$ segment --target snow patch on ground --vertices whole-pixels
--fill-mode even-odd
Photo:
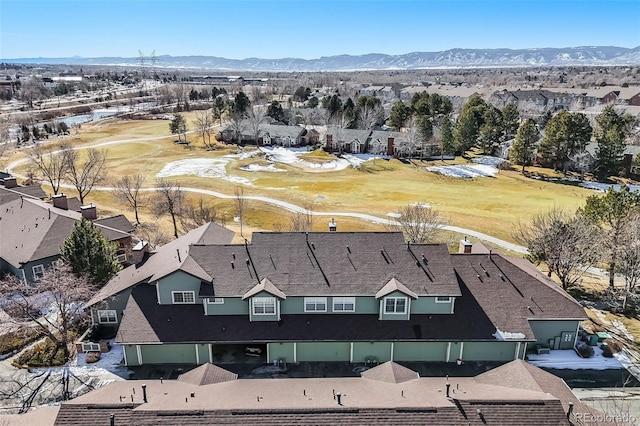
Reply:
[[[231,159],[229,156],[218,158],[196,158],[179,160],[166,164],[160,172],[155,175],[160,178],[184,175],[195,175],[200,177],[217,178],[240,184],[252,185],[251,180],[241,177],[228,175],[226,171],[226,166]]]
[[[615,328],[628,339],[628,340],[633,341],[635,340],[634,336],[629,332],[624,324],[617,320],[613,320],[612,323],[613,327]]]
[[[622,185],[616,184],[608,184],[596,182],[580,182],[580,186],[585,188],[594,190],[602,192],[607,192],[611,186],[617,191],[619,191]],[[631,191],[640,192],[640,186],[636,185],[628,185]]]
[[[479,164],[492,166],[497,167],[503,164],[504,163],[509,162],[506,160],[501,158],[489,156],[483,156],[485,157],[474,158],[472,161],[475,163]]]
[[[255,172],[284,172],[287,170],[276,168],[274,164],[270,164],[266,166],[257,164],[251,164],[244,166],[240,167],[240,169],[244,171]]]
[[[401,216],[401,214],[397,213],[387,213],[386,216],[396,218],[400,218]]]
[[[495,167],[490,165],[478,164],[472,165],[461,165],[439,166],[433,166],[425,167],[425,170],[451,177],[462,178],[494,177],[500,171]]]
[[[101,353],[101,357],[97,362],[88,364],[86,362],[86,353],[78,353],[76,359],[70,363],[74,371],[94,371],[105,370],[121,377],[127,377],[127,367],[123,365],[124,358],[123,345],[115,344],[113,338],[109,342],[111,348],[109,352]]]
[[[620,369],[624,368],[618,357],[623,355],[616,354],[616,357],[611,358],[607,358],[602,355],[602,349],[594,345],[594,356],[587,358],[582,358],[573,350],[551,350],[549,354],[541,354],[543,355],[531,354],[528,355],[528,360],[533,366],[555,369],[568,369],[572,370],[583,369],[599,370],[616,369]]]
[[[498,329],[497,329],[495,333],[492,335],[497,338],[495,339],[502,340],[521,339],[525,339],[526,336],[522,333],[518,333],[502,331]]]
[[[431,209],[431,205],[425,202],[413,202],[415,203],[411,203],[410,206],[420,207],[429,209],[430,207]]]

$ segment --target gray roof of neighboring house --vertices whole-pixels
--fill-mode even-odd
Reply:
[[[333,142],[346,142],[348,143],[354,140],[358,139],[362,144],[368,139],[371,134],[372,130],[350,129],[343,129],[331,128],[327,130],[327,134],[331,134],[333,137]]]
[[[498,253],[490,254],[455,254],[451,256],[451,261],[460,279],[460,284],[468,289],[497,329],[504,333],[523,333],[526,338],[535,338],[529,324],[529,320],[544,319],[585,319],[586,315],[579,303],[565,292],[554,282],[541,273],[527,260],[502,255]],[[507,305],[511,309],[504,309]]]
[[[39,199],[44,199],[47,195],[43,189],[38,185],[29,185],[25,186],[17,186],[11,189],[3,188],[7,191],[12,191],[19,194]]]
[[[191,244],[229,244],[235,236],[234,232],[214,223],[209,223],[195,229],[157,249],[142,265],[132,265],[121,271],[98,292],[86,305],[90,306],[129,288],[138,283],[148,281],[154,281],[179,270],[183,271],[207,281],[212,278],[190,257],[189,253]]]
[[[577,424],[576,413],[589,414],[604,418],[604,414],[581,403],[568,389],[561,379],[520,361],[514,361],[475,377],[424,377],[398,383],[370,380],[360,377],[324,378],[284,378],[276,380],[260,379],[242,379],[202,385],[175,380],[145,380],[147,401],[144,403],[141,388],[133,394],[131,381],[117,381],[63,403],[56,420],[57,425],[107,424],[112,413],[117,425],[130,425],[243,424],[260,424],[333,425],[338,424],[361,425],[415,424],[493,426],[541,426]],[[574,403],[574,417],[567,418],[568,403]],[[450,398],[444,390],[446,382],[451,384]],[[339,406],[335,396],[336,392],[341,394]],[[122,401],[122,395],[127,395],[127,401]]]
[[[83,218],[80,213],[56,208],[47,203],[37,199],[24,197],[16,198],[10,196],[3,198],[3,202],[0,206],[0,233],[2,240],[0,247],[0,257],[18,269],[24,263],[58,255],[63,243],[73,230],[74,224]],[[109,241],[114,241],[129,237],[128,233],[102,225],[96,223],[96,226]]]
[[[273,138],[284,138],[288,136],[293,140],[303,135],[306,131],[305,127],[296,126],[265,124],[260,124],[261,136],[268,134]],[[253,137],[253,131],[248,121],[244,121],[242,125],[243,127],[242,134],[244,138]],[[222,130],[223,133],[232,131],[229,125]]]
[[[373,130],[370,136],[370,140],[378,139],[386,143],[389,137],[394,138],[394,143],[399,143],[397,142],[405,141],[409,139],[409,134],[405,132],[389,131]]]
[[[92,222],[97,225],[101,225],[120,230],[124,232],[131,233],[135,231],[135,227],[124,215],[120,214],[112,217],[97,219]]]

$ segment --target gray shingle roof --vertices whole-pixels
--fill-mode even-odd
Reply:
[[[413,370],[391,361],[389,361],[361,373],[361,376],[366,379],[390,383],[401,383],[417,379],[419,378],[419,374]]]
[[[238,378],[238,374],[231,372],[220,367],[209,363],[204,364],[178,376],[177,380],[186,383],[188,383],[200,386],[236,380]]]

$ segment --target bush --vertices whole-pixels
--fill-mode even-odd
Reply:
[[[19,356],[15,361],[17,365],[32,367],[40,367],[59,366],[64,364],[64,351],[61,349],[57,349],[54,342],[47,338],[44,342],[36,345]],[[47,361],[51,358],[51,362]]]
[[[584,358],[588,358],[593,356],[594,354],[594,349],[586,343],[582,341],[578,341],[576,345],[576,349],[579,354]]]
[[[7,354],[19,350],[41,337],[41,332],[36,329],[29,329],[25,330],[8,333],[1,336],[0,341],[0,354]]]
[[[623,348],[621,344],[617,341],[613,339],[609,338],[604,340],[612,354],[618,353],[618,352],[622,351]]]

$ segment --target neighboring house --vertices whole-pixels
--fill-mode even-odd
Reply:
[[[578,399],[562,379],[519,359],[473,377],[421,377],[417,372],[394,362],[388,362],[362,372],[361,377],[318,378],[238,379],[236,374],[208,363],[178,376],[177,380],[145,380],[141,386],[139,381],[117,381],[61,404],[54,425],[88,424],[139,425],[218,424],[362,425],[421,425],[520,426],[581,425],[596,419],[598,424],[631,424],[631,418],[615,423],[618,419],[591,408]]]
[[[328,152],[350,153],[357,154],[364,153],[367,140],[368,140],[372,132],[371,130],[334,128],[329,129],[325,135],[325,142],[324,149]]]
[[[60,249],[72,231],[75,223],[83,217],[95,219],[95,206],[83,206],[80,213],[58,207],[34,197],[18,193],[12,190],[0,187],[0,272],[13,274],[28,282],[37,281],[46,268],[58,259]],[[119,245],[119,255],[128,253],[132,245],[131,224],[121,216],[109,219],[103,219],[107,223],[94,222],[106,239]]]
[[[123,345],[126,364],[130,366],[159,363],[217,363],[225,352],[247,345],[259,349],[265,362],[339,361],[356,363],[368,361],[507,361],[524,358],[527,351],[537,344],[556,349],[569,349],[574,346],[579,322],[586,316],[578,303],[532,266],[523,261],[498,254],[449,254],[445,244],[407,244],[400,232],[375,232],[254,233],[250,244],[222,244],[221,239],[202,237],[212,232],[211,225],[205,225],[162,247],[144,263],[124,269],[87,303],[96,318],[108,311],[119,327],[115,341]]]
[[[256,142],[252,129],[248,122],[243,122],[242,127],[242,131],[240,137],[241,143],[252,143],[260,146],[264,145],[269,146],[281,146],[285,147],[300,146],[307,143],[307,139],[304,138],[307,132],[304,127],[296,126],[265,124],[261,124],[258,140]],[[230,143],[237,143],[237,139],[230,125],[221,131],[221,136],[224,141]]]
[[[569,170],[587,171],[593,170],[595,165],[598,153],[598,144],[590,141],[586,146],[584,151],[576,154],[569,160],[568,166]],[[626,145],[622,162],[623,166],[623,173],[628,174],[633,174],[637,173],[637,166],[635,166],[635,162],[640,154],[640,146],[636,145]]]

